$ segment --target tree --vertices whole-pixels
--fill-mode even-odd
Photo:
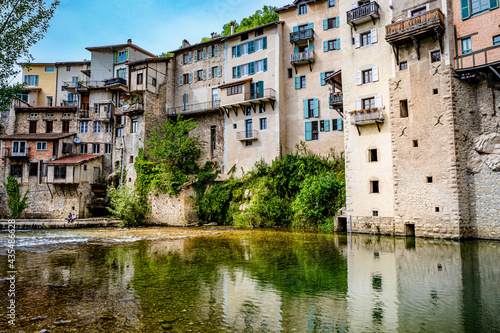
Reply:
[[[0,0],[0,112],[9,108],[11,99],[14,94],[18,93],[21,88],[19,84],[9,88],[9,79],[18,73],[14,68],[15,63],[22,57],[26,57],[28,62],[34,59],[29,52],[29,48],[42,39],[49,26],[49,21],[52,17],[56,8],[59,4],[59,0],[55,0],[48,6],[45,0]]]
[[[29,191],[26,191],[22,199],[21,199],[19,191],[19,184],[17,180],[9,174],[7,181],[5,185],[8,196],[8,205],[11,211],[11,217],[15,219],[19,217],[23,211],[27,208],[27,195]]]
[[[262,10],[257,10],[254,14],[246,18],[243,18],[239,24],[234,20],[233,20],[228,23],[223,25],[222,32],[222,36],[227,36],[231,34],[231,22],[235,22],[235,33],[241,32],[250,29],[269,23],[274,22],[279,20],[279,16],[276,12],[276,7],[272,6],[264,6]]]

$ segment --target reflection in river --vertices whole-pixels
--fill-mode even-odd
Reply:
[[[273,230],[240,231],[225,229],[144,228],[133,230],[99,230],[18,232],[17,267],[19,272],[17,284],[17,327],[8,327],[5,316],[0,317],[0,331],[15,332],[22,330],[34,333],[46,328],[53,332],[296,332],[493,332],[500,327],[500,267],[497,262],[500,254],[500,243],[480,241],[457,242],[419,239],[390,238],[362,235],[348,236]],[[7,272],[6,234],[0,234],[0,267]],[[5,294],[8,282],[4,278],[0,282],[1,292]],[[8,301],[3,296],[0,305],[5,309]]]

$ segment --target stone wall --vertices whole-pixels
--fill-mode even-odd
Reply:
[[[193,198],[195,194],[192,188],[184,189],[178,196],[173,196],[166,194],[151,194],[148,198],[150,205],[151,211],[146,220],[151,224],[157,225],[178,226],[185,226],[199,223],[197,214],[194,208],[196,206]]]

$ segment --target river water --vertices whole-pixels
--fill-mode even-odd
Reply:
[[[466,242],[382,237],[365,235],[338,235],[309,233],[285,230],[235,230],[216,228],[164,228],[76,230],[17,231],[16,260],[16,327],[9,326],[5,314],[7,306],[7,233],[0,233],[0,265],[2,272],[0,283],[0,332],[38,332],[44,329],[54,332],[500,332],[500,242],[470,241]]]

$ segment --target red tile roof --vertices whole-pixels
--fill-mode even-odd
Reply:
[[[68,137],[73,136],[76,134],[74,133],[30,133],[28,134],[24,133],[22,134],[17,134],[0,136],[0,140],[44,140],[49,141],[56,140]]]
[[[47,164],[68,164],[72,165],[75,164],[79,164],[93,160],[102,156],[104,156],[102,154],[96,155],[78,154],[80,155],[75,155],[58,159],[51,161],[47,162]]]

